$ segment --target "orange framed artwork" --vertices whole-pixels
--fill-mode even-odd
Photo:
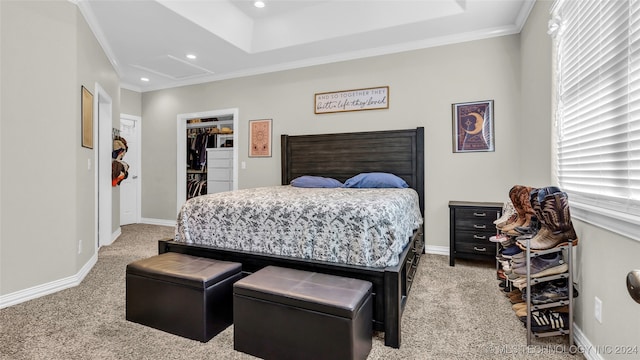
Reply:
[[[250,146],[249,151],[249,157],[272,157],[272,119],[263,119],[261,120],[249,120],[249,142]]]

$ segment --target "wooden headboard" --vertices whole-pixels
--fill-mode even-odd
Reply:
[[[282,185],[288,185],[292,179],[304,175],[324,176],[334,178],[343,182],[353,176],[363,172],[385,172],[392,173],[404,179],[410,187],[417,191],[420,199],[420,209],[424,213],[424,127],[419,127],[415,129],[366,132],[304,135],[292,136],[285,134],[281,135]]]

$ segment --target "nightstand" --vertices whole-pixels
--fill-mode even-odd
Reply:
[[[491,260],[495,261],[496,251],[496,243],[488,241],[490,237],[496,234],[496,228],[493,222],[499,217],[504,203],[486,202],[475,202],[449,201],[450,217],[450,266],[454,266],[456,258],[472,259],[479,260]]]

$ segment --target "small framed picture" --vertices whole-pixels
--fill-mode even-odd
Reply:
[[[495,151],[494,138],[493,107],[493,100],[470,102],[452,104],[453,122],[453,153],[474,152],[490,152]]]
[[[81,145],[86,148],[93,149],[93,95],[82,85],[81,90],[82,95],[81,98]]]
[[[272,119],[263,119],[261,120],[249,120],[249,157],[272,157]]]

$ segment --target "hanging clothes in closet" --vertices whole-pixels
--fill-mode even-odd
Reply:
[[[213,130],[204,128],[188,130],[187,145],[187,168],[194,170],[203,170],[206,164],[206,148],[216,148],[216,138]],[[217,127],[213,129],[217,129]]]

